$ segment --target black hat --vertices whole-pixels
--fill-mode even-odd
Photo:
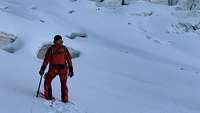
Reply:
[[[54,43],[58,40],[62,39],[63,38],[59,35],[55,35],[54,38]]]

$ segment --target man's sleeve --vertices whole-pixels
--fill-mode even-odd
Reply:
[[[48,48],[47,53],[46,51],[45,57],[43,62],[43,66],[47,66],[50,61],[50,58],[51,48],[52,47]]]
[[[66,49],[66,58],[68,65],[68,66],[72,66],[71,56],[67,48]]]

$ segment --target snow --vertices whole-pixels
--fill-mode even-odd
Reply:
[[[19,43],[12,45],[18,49],[12,54],[0,49],[0,91],[0,113],[53,113],[57,112],[62,113],[76,113],[67,105],[59,105],[58,108],[50,108],[47,101],[34,98],[40,77],[38,72],[43,61],[37,58],[37,52],[39,47],[45,42],[52,41],[54,35],[59,34],[63,35],[64,44],[81,52],[80,57],[73,60],[75,77],[68,79],[68,83],[70,97],[70,101],[74,102],[78,113],[175,113],[200,113],[200,93],[199,89],[200,83],[200,64],[199,60],[200,54],[198,51],[200,39],[198,32],[189,31],[191,32],[176,33],[171,25],[181,22],[192,23],[199,23],[198,17],[193,17],[181,18],[175,15],[179,13],[175,8],[164,5],[154,4],[143,1],[133,1],[130,5],[113,8],[97,7],[95,1],[82,0],[74,1],[66,0],[62,1],[48,0],[0,0],[0,32],[12,33],[18,37]],[[54,97],[60,98],[60,86],[59,79],[57,76],[52,85]],[[87,33],[87,38],[80,38],[70,39],[64,36],[74,33]],[[74,10],[73,14],[68,12]],[[151,15],[147,14],[152,11]]]

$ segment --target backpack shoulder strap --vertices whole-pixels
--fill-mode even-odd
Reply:
[[[49,56],[50,54],[50,59],[52,59],[53,51],[54,44],[53,46],[52,44],[49,48],[50,53]]]
[[[49,47],[50,51],[50,52],[51,57],[53,53],[53,49],[54,45],[52,45]]]
[[[67,47],[63,45],[62,48],[63,46],[64,52],[65,54],[66,52]]]

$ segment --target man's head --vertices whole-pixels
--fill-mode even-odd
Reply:
[[[55,35],[54,38],[54,44],[57,44],[62,45],[63,44],[62,37],[59,35]]]

